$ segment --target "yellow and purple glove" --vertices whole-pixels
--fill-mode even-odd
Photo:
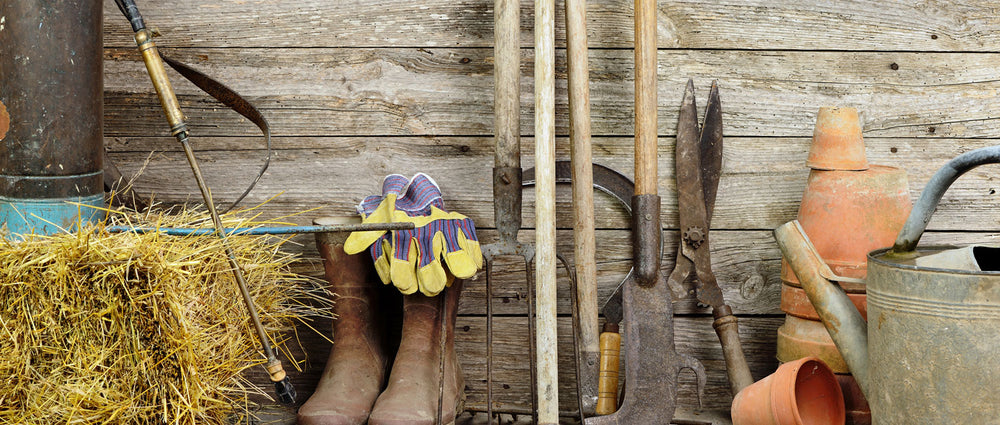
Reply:
[[[443,208],[440,190],[434,191],[437,185],[430,177],[422,173],[414,176],[415,186],[405,176],[397,174],[391,174],[382,179],[382,196],[374,195],[365,198],[357,207],[358,212],[363,216],[362,223],[384,223],[395,222],[394,213],[399,210],[410,216],[425,216],[430,214],[430,205]],[[349,254],[359,253],[386,235],[386,231],[373,231],[353,232],[345,242],[345,251]]]
[[[408,181],[402,175],[389,175],[383,182],[383,196],[369,196],[357,207],[364,218],[362,222],[411,222],[416,225],[414,229],[385,232],[354,232],[345,243],[345,252],[352,254],[368,249],[375,263],[376,269],[382,281],[387,284],[391,282],[404,294],[412,294],[418,290],[428,296],[435,296],[451,283],[445,265],[453,276],[459,278],[471,278],[483,265],[482,255],[472,220],[461,214],[444,210],[440,189],[430,176],[420,173]]]

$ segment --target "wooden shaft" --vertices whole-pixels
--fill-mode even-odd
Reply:
[[[713,326],[719,338],[722,347],[727,370],[727,374],[730,384],[731,393],[734,397],[744,388],[750,385],[754,382],[744,355],[738,333],[738,325],[737,318],[731,314],[720,317],[714,320]]]
[[[535,0],[535,61],[534,74],[535,78],[536,206],[536,255],[535,259],[536,289],[536,357],[538,405],[537,421],[539,425],[557,424],[559,419],[558,392],[558,372],[556,317],[556,265],[555,187],[554,62],[554,0]]]
[[[656,0],[635,0],[635,195],[657,194],[658,179],[657,160],[657,72],[656,53]]]
[[[595,412],[599,415],[608,415],[614,413],[617,409],[620,357],[621,335],[615,332],[604,332],[600,334],[600,350],[601,354],[600,359],[598,391],[598,398]]]
[[[520,168],[520,19],[520,0],[495,0],[494,17],[495,21],[494,74],[495,78],[494,119],[494,127],[496,132],[495,167],[499,168],[504,167]]]
[[[574,211],[574,254],[580,322],[579,333],[581,352],[598,352],[598,309],[595,252],[593,169],[592,160],[588,57],[586,25],[586,0],[566,0],[566,12],[569,108],[572,172],[572,192]]]
[[[165,67],[149,31],[144,29],[135,33],[135,39],[141,53],[149,75],[173,134],[181,144],[218,235],[222,239],[222,243],[236,281],[268,362],[268,371],[273,381],[280,381],[285,377],[280,362],[275,357],[267,335],[260,321],[256,308],[249,292],[241,269],[227,243],[223,225],[214,205],[210,190],[205,183],[200,169],[188,140],[188,130],[175,93],[165,71]]]
[[[181,142],[185,154],[214,225],[216,233],[221,240],[226,255],[252,324],[257,333],[265,357],[268,361],[266,367],[272,382],[282,382],[286,377],[280,361],[275,356],[268,337],[259,317],[258,311],[250,293],[241,268],[227,242],[227,238],[222,221],[214,205],[210,190],[204,182],[204,179],[189,142],[186,131],[177,135],[177,139]],[[182,121],[180,125],[186,128]]]

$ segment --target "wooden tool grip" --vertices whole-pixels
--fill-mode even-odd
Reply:
[[[620,356],[621,334],[612,332],[602,332],[599,339],[600,345],[600,356],[598,390],[598,398],[595,410],[598,415],[608,415],[614,413],[617,409],[617,403],[618,397],[617,393],[619,376]]]
[[[753,379],[743,352],[738,332],[738,327],[737,318],[731,314],[729,314],[716,318],[713,324],[722,346],[732,395],[735,396],[744,388],[752,384]]]
[[[658,193],[657,147],[658,128],[657,123],[657,29],[657,17],[656,0],[636,0],[634,21],[635,41],[635,195],[654,195]]]
[[[521,168],[520,129],[520,0],[496,0],[494,11],[495,28],[494,71],[495,93],[494,97],[495,159],[495,168]],[[519,183],[517,187],[518,193],[522,190]]]

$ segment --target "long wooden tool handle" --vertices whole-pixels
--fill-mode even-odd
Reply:
[[[598,397],[595,412],[599,415],[609,415],[615,412],[617,408],[620,361],[621,336],[617,331],[617,325],[612,329],[605,325],[605,331],[600,334],[600,357],[598,391]]]
[[[520,0],[496,0],[494,14],[495,23],[494,70],[494,123],[496,135],[495,167],[507,167],[520,168],[520,19]]]
[[[555,152],[554,9],[554,0],[535,0],[535,79],[536,205],[536,236],[535,240],[536,252],[535,270],[536,278],[536,357],[538,405],[537,423],[541,425],[557,424],[559,420],[558,390],[558,368],[556,318],[557,314],[555,196]]]
[[[129,19],[135,34],[135,41],[140,51],[155,90],[169,124],[172,135],[181,143],[187,159],[212,220],[217,234],[221,240],[229,263],[267,361],[265,367],[275,387],[276,394],[281,402],[292,405],[295,401],[296,392],[284,370],[280,361],[275,356],[267,335],[260,321],[256,307],[250,294],[240,266],[226,241],[226,236],[222,222],[214,206],[210,191],[206,185],[188,139],[188,128],[175,93],[167,76],[163,61],[152,38],[152,33],[146,28],[138,9],[132,0],[121,0],[116,2],[123,13]]]
[[[596,253],[592,156],[588,56],[586,22],[586,0],[566,0],[567,53],[568,59],[568,87],[572,172],[572,193],[574,212],[574,252],[579,324],[578,335],[581,354],[581,361],[584,382],[577,383],[586,404],[593,403],[595,379],[599,349],[597,284],[596,273]]]
[[[657,144],[657,71],[656,57],[657,53],[656,40],[656,0],[635,0],[635,143],[635,195],[654,195],[658,193]]]
[[[637,284],[643,287],[651,287],[658,282],[660,263],[660,200],[658,195],[657,144],[657,84],[656,61],[656,0],[635,0],[635,195],[633,199],[633,258]]]
[[[494,106],[495,152],[493,188],[495,222],[501,243],[516,243],[517,235],[522,223],[522,180],[520,139],[520,0],[495,0],[494,18],[495,22]]]
[[[738,320],[731,312],[728,306],[724,306],[716,311],[725,315],[716,315],[713,326],[719,338],[723,351],[731,392],[734,397],[744,388],[750,385],[754,382],[742,349],[738,331]]]

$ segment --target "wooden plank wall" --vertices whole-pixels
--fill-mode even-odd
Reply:
[[[995,3],[987,1],[838,1],[792,0],[783,2],[678,0],[659,2],[659,82],[660,186],[666,242],[664,272],[670,272],[678,235],[673,153],[678,108],[685,80],[694,78],[701,106],[713,78],[720,82],[725,126],[725,159],[712,231],[714,268],[727,298],[741,319],[741,333],[756,379],[773,371],[775,331],[782,321],[779,300],[779,253],[769,231],[794,217],[807,174],[804,164],[818,107],[829,105],[856,106],[861,112],[870,162],[905,167],[914,198],[944,160],[971,149],[994,144],[999,133],[1000,20]],[[495,240],[491,187],[492,147],[492,0],[339,0],[335,1],[219,0],[212,3],[178,0],[141,3],[147,22],[159,31],[161,49],[222,80],[257,104],[272,124],[275,152],[270,169],[247,201],[248,206],[280,194],[262,209],[269,218],[314,209],[289,220],[305,225],[315,216],[349,214],[364,195],[377,192],[384,174],[430,172],[442,186],[449,206],[475,219],[483,242]],[[111,0],[105,0],[105,142],[126,176],[144,168],[136,189],[168,204],[200,200],[182,154],[172,141],[125,23]],[[632,176],[632,1],[590,0],[588,5],[594,161]],[[218,201],[227,202],[240,193],[261,164],[263,146],[253,126],[172,74],[204,171]],[[497,399],[500,410],[521,411],[528,409],[524,283],[512,264],[501,274],[494,298],[497,312]],[[993,241],[1000,233],[996,167],[984,167],[959,180],[947,194],[930,225],[927,242]],[[675,303],[678,351],[699,357],[710,372],[704,407],[725,410],[730,402],[720,349],[711,328],[709,312],[688,299]],[[460,308],[458,347],[465,367],[470,409],[484,409],[485,298],[482,276],[468,284]],[[629,266],[629,236],[626,213],[599,194],[597,212],[601,298],[607,297]],[[522,123],[524,167],[533,166],[532,2],[522,1]],[[564,26],[561,0],[557,7],[557,156],[568,159]],[[302,394],[308,394],[322,370],[327,343],[307,339],[308,369],[293,375]],[[563,409],[572,408],[571,345],[563,339],[561,381]],[[571,253],[568,187],[560,193],[559,248]],[[691,378],[683,379],[679,404],[685,408],[698,408]],[[523,240],[532,241],[532,192],[526,191]],[[310,237],[298,237],[307,269],[315,269],[315,251]],[[569,304],[560,302],[561,336],[569,335]]]

